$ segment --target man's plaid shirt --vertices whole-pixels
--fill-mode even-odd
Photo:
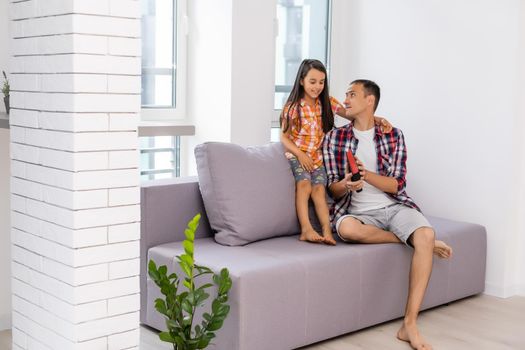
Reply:
[[[395,195],[389,194],[394,200],[410,207],[420,210],[413,200],[406,194],[406,164],[407,154],[406,147],[403,135],[400,129],[395,128],[389,133],[382,133],[380,126],[376,125],[374,139],[376,146],[378,175],[393,177],[398,181],[398,191]],[[351,123],[342,127],[333,129],[325,135],[322,148],[324,164],[327,172],[328,186],[343,179],[345,175],[345,169],[348,169],[346,154],[349,149],[355,154],[358,146],[358,142],[353,133],[353,124]],[[349,213],[352,191],[337,199],[332,197],[334,201],[330,206],[330,216],[333,227],[340,217]]]

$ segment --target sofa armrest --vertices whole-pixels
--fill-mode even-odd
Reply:
[[[162,180],[147,181],[141,183],[141,238],[148,248],[161,244],[185,240],[184,232],[188,222],[198,213],[202,214],[199,226],[196,233],[196,238],[208,237],[212,234],[205,211],[198,185],[198,181],[197,177],[184,177]]]
[[[200,193],[197,177],[172,178],[170,179],[141,182],[141,229],[140,252],[141,266],[140,273],[141,293],[146,293],[147,263],[147,254],[149,248],[166,243],[185,240],[184,231],[188,223],[197,213],[201,213],[201,220],[195,236],[197,238],[207,237],[212,235]],[[141,310],[145,309],[143,304]]]

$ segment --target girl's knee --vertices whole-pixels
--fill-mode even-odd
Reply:
[[[306,180],[301,180],[296,183],[296,189],[299,191],[304,192],[311,193],[312,189],[312,187],[310,181]]]
[[[325,194],[325,189],[324,185],[320,184],[316,184],[312,186],[312,196],[315,197],[320,197],[324,198]]]

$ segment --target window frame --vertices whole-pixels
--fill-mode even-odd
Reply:
[[[153,107],[145,108],[141,106],[141,121],[167,121],[184,120],[187,118],[186,114],[187,96],[186,92],[187,78],[187,45],[188,27],[187,4],[187,0],[173,0],[176,4],[176,71],[175,88],[176,108],[159,108]]]

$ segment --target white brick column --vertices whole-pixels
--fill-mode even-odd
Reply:
[[[137,127],[140,108],[140,6],[138,0],[11,0],[9,5],[11,32],[11,166],[13,349],[93,350],[104,349],[139,349],[139,230],[140,212]]]

